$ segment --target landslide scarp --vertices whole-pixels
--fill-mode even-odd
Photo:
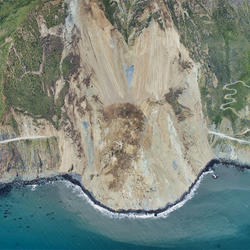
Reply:
[[[248,116],[248,88],[243,84],[229,85],[237,91],[236,102],[224,105],[225,97],[231,90],[225,87],[225,82],[236,81],[247,82],[249,74],[247,63],[248,47],[247,21],[244,17],[246,1],[242,1],[237,6],[225,0],[201,1],[149,0],[111,1],[79,0],[33,1],[27,0],[22,8],[13,3],[14,12],[0,12],[0,20],[5,23],[0,28],[0,87],[2,92],[0,106],[1,127],[0,135],[9,134],[6,138],[27,135],[43,135],[51,137],[49,141],[25,142],[3,146],[2,164],[0,168],[1,177],[5,173],[16,173],[18,168],[23,176],[30,173],[37,176],[48,170],[62,172],[73,172],[81,175],[83,184],[99,202],[113,209],[156,209],[176,200],[187,191],[203,168],[214,156],[211,150],[210,144],[218,150],[228,151],[228,147],[221,141],[216,142],[213,137],[208,141],[207,121],[211,129],[220,129],[244,139],[249,134],[246,129]],[[8,9],[11,1],[1,1],[0,6]],[[248,151],[244,148],[238,155]],[[6,22],[12,18],[17,22]],[[14,161],[19,162],[15,168]]]
[[[108,0],[102,1],[97,1],[101,9],[103,9],[106,17],[110,21],[112,25],[118,29],[123,36],[126,42],[131,45],[133,44],[135,39],[141,34],[143,30],[149,26],[152,20],[156,21],[163,30],[169,21],[170,21],[170,17],[164,9],[165,8],[161,9],[163,3],[162,1],[140,0],[132,0],[124,1],[120,0],[116,1]]]

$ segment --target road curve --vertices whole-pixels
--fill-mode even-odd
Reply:
[[[237,94],[237,90],[233,88],[229,88],[228,86],[232,86],[236,84],[240,83],[245,87],[250,88],[250,86],[245,83],[246,82],[240,81],[234,81],[236,82],[226,84],[223,86],[223,90],[227,90],[232,92],[233,93],[226,94],[224,97],[224,99],[228,101],[227,103],[221,104],[220,109],[223,111],[230,109],[233,113],[239,117],[241,116],[236,112],[234,108],[227,106],[238,101],[232,96],[235,96]]]

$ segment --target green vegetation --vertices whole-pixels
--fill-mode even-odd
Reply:
[[[121,0],[116,1],[106,0],[102,0],[100,5],[104,12],[107,18],[120,32],[123,36],[125,40],[128,44],[132,44],[137,36],[141,33],[143,29],[147,27],[153,19],[159,24],[162,29],[164,24],[162,23],[160,11],[154,10],[150,4],[151,0],[143,0],[145,1],[137,0],[129,0],[125,1]],[[149,12],[149,14],[145,16],[142,16],[146,8]]]
[[[15,32],[16,28],[23,22],[29,13],[34,7],[38,2],[38,0],[4,0],[0,2],[0,45],[4,42],[7,37],[10,37],[13,32]]]
[[[65,99],[66,94],[68,93],[69,87],[69,83],[66,82],[59,94],[59,95],[56,101],[56,114],[59,120],[61,117],[61,108],[63,107]]]
[[[245,50],[244,54],[241,59],[242,59],[241,63],[240,61],[238,67],[236,67],[235,71],[237,72],[239,76],[239,80],[243,81],[247,84],[250,85],[250,48],[249,44],[248,44],[244,46],[248,49],[247,51]],[[242,49],[241,47],[240,49]]]
[[[5,67],[6,59],[8,52],[10,44],[8,43],[4,44],[0,47],[0,122],[1,120],[4,112],[5,106],[3,94],[3,72]]]
[[[236,84],[231,87],[237,91],[237,94],[234,96],[232,97],[235,97],[236,101],[235,103],[230,104],[230,107],[234,108],[237,111],[239,111],[245,108],[248,103],[247,101],[247,97],[248,99],[250,95],[250,90],[246,88],[246,87],[241,84]],[[228,91],[227,92],[228,94]]]
[[[67,81],[70,79],[73,74],[77,73],[78,69],[80,66],[80,57],[77,55],[73,55],[75,54],[71,53],[65,58],[64,59],[62,65],[62,70],[64,79]]]
[[[111,3],[111,1],[109,0],[103,0],[105,14],[107,18],[111,23],[112,24],[114,25],[114,18],[113,16],[115,12],[116,8],[115,4],[114,2],[112,6]]]
[[[18,26],[23,22],[32,8],[37,4],[38,0],[24,0],[20,1],[12,0],[4,0],[0,2],[0,122],[4,112],[5,107],[3,95],[3,72],[5,68],[8,51],[10,44],[10,40],[5,39],[10,38],[15,31]]]
[[[61,38],[53,36],[49,36],[43,41],[43,45],[45,52],[45,60],[43,68],[42,79],[43,83],[44,82],[48,89],[53,86],[60,75],[60,69],[59,67],[61,59],[63,48],[63,44],[61,40]]]
[[[222,89],[225,84],[239,80],[249,82],[250,74],[250,51],[249,20],[246,6],[250,5],[244,0],[240,4],[231,5],[228,0],[212,0],[208,2],[197,0],[183,1],[182,6],[182,12],[175,11],[178,5],[177,0],[165,1],[171,13],[172,18],[181,36],[181,41],[189,50],[193,60],[201,63],[203,75],[203,84],[200,84],[202,100],[204,109],[204,113],[208,116],[209,123],[219,125],[223,117],[227,117],[234,124],[243,123],[243,120],[239,121],[239,117],[230,110],[221,111],[220,105],[227,102],[223,97],[231,92]],[[229,105],[237,111],[241,110],[248,104],[247,97],[249,94],[249,89],[241,87],[243,85],[235,85],[238,93],[235,97],[237,102]],[[218,80],[218,85],[215,89],[213,84],[214,74]]]
[[[35,119],[44,118],[51,122],[55,127],[59,127],[59,120],[61,117],[61,109],[64,103],[64,98],[68,89],[68,83],[63,89],[59,95],[58,101],[54,99],[55,83],[61,76],[60,69],[60,64],[62,53],[64,46],[60,37],[50,35],[42,39],[39,29],[36,18],[39,14],[45,17],[48,26],[53,26],[64,22],[66,11],[64,7],[63,1],[58,1],[57,4],[46,1],[41,2],[24,0],[22,1],[8,1],[4,0],[0,5],[5,11],[0,8],[0,20],[4,22],[0,27],[0,38],[11,36],[11,48],[10,42],[0,45],[0,91],[2,94],[0,100],[0,120],[3,114],[3,108],[6,112],[12,107],[16,111],[24,113],[31,116]],[[17,17],[16,26],[11,23],[5,23],[11,17]],[[17,128],[13,118],[10,123],[14,129]],[[23,5],[18,4],[15,2],[22,2]],[[13,13],[8,11],[13,8]],[[4,26],[9,32],[5,32]]]
[[[191,115],[190,109],[182,105],[178,102],[179,95],[181,95],[183,91],[183,89],[175,89],[170,88],[169,93],[165,94],[165,98],[168,103],[172,106],[173,110],[179,121],[183,121],[184,120],[189,116]]]
[[[48,97],[44,89],[43,82],[39,75],[31,72],[38,72],[42,61],[43,50],[37,23],[33,15],[31,13],[27,18],[23,25],[13,34],[13,46],[9,54],[8,61],[8,66],[4,74],[5,78],[4,93],[8,107],[17,107],[19,111],[24,112],[26,111],[36,117],[46,117],[50,114],[51,105],[54,98]]]
[[[6,80],[5,85],[4,93],[6,97],[6,105],[17,107],[19,111],[23,112],[27,111],[27,112],[35,117],[40,118],[49,118],[51,114],[51,109],[53,106],[53,97],[48,97],[44,92],[42,88],[42,84],[39,76],[33,75],[25,75],[20,81],[14,77],[10,77]]]
[[[203,103],[204,101],[207,108],[206,107],[205,113],[208,117],[212,123],[216,124],[217,126],[221,123],[222,119],[222,110],[220,110],[220,106],[224,101],[224,94],[222,89],[220,86],[215,89],[206,89],[207,93],[207,96],[203,99]]]
[[[13,128],[15,133],[18,134],[19,134],[18,124],[17,123],[14,117],[13,116],[12,114],[10,120],[11,124],[12,128]]]
[[[31,146],[33,144],[32,141],[33,140],[27,139],[25,140],[24,141],[25,145],[27,146]]]
[[[16,134],[18,135],[21,133],[19,131],[17,122],[12,114],[9,116],[8,117],[7,125],[11,126]]]
[[[45,6],[44,4],[43,12],[43,16],[46,22],[47,27],[50,28],[57,25],[66,23],[65,22],[65,21],[67,10],[67,5],[62,1],[58,3],[60,4],[54,4],[47,0]]]
[[[14,66],[18,60],[19,67],[23,67],[20,71],[39,71],[40,65],[42,62],[42,52],[43,54],[42,44],[40,40],[40,34],[37,23],[33,15],[29,15],[21,27],[13,34],[14,48],[12,51],[12,54],[10,54],[9,59]]]

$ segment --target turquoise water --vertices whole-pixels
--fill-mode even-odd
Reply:
[[[60,181],[36,186],[28,186],[21,188],[15,188],[8,194],[0,197],[0,249],[113,249],[117,250],[124,249],[218,249],[250,249],[250,171],[246,170],[242,172],[233,168],[222,167],[215,170],[219,178],[214,180],[210,175],[205,176],[194,197],[182,207],[163,218],[134,219],[126,218],[115,219],[102,214],[87,203],[79,189],[66,181]]]

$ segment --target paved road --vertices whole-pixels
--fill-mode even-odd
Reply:
[[[229,109],[235,114],[239,117],[241,116],[235,111],[235,109],[227,105],[229,105],[233,103],[237,102],[235,98],[232,96],[235,96],[237,94],[237,90],[233,88],[228,87],[237,84],[242,84],[244,87],[249,88],[250,88],[250,86],[245,83],[246,82],[240,81],[235,81],[237,82],[229,83],[224,85],[223,90],[227,90],[232,92],[230,93],[225,95],[224,98],[224,99],[228,101],[227,103],[221,104],[220,109],[224,111],[225,110]]]
[[[29,136],[25,137],[19,137],[5,140],[1,141],[0,140],[0,144],[6,144],[6,143],[18,141],[25,140],[41,139],[43,139],[51,137],[52,136]]]
[[[211,134],[219,137],[222,138],[230,140],[240,142],[238,143],[246,144],[250,145],[250,141],[243,140],[232,137],[218,132],[213,131],[209,131],[209,134]]]

